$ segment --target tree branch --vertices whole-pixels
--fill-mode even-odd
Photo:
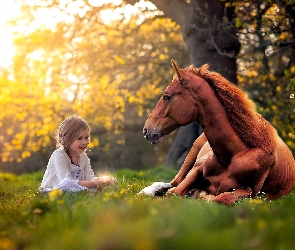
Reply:
[[[230,58],[237,58],[235,55],[235,54],[234,50],[232,53],[228,53],[222,52],[216,44],[214,40],[214,38],[215,37],[211,36],[211,41],[210,41],[213,46],[217,52],[221,55],[226,56]]]

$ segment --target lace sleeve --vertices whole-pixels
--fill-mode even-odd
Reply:
[[[59,182],[66,178],[71,178],[71,163],[69,158],[61,151],[56,151],[52,156],[52,160],[51,162],[53,170]]]
[[[88,181],[96,179],[96,178],[90,164],[90,160],[86,154],[85,153],[81,155],[81,164],[83,165],[84,171],[84,180],[87,181]]]
[[[88,190],[87,188],[82,186],[77,183],[80,181],[76,180],[73,180],[69,178],[64,178],[61,182],[53,187],[53,189],[55,189],[60,188],[62,191],[75,192],[86,190]]]

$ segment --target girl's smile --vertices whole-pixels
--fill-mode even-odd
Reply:
[[[89,143],[89,131],[87,128],[86,130],[80,131],[78,135],[74,141],[72,141],[69,145],[68,149],[70,156],[71,154],[71,156],[73,160],[76,155],[76,157],[82,153],[86,150]]]

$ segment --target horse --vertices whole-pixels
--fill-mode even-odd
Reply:
[[[172,59],[172,65],[175,71],[172,81],[145,122],[143,130],[144,138],[153,144],[159,143],[162,137],[180,127],[196,121],[201,125],[203,132],[195,141],[178,173],[170,183],[171,187],[166,195],[176,195],[180,197],[188,196],[227,205],[231,205],[245,198],[256,198],[262,193],[267,200],[274,200],[287,195],[291,192],[295,181],[295,163],[291,151],[279,136],[275,128],[259,114],[255,112],[255,103],[248,98],[246,93],[230,82],[218,73],[209,71],[209,66],[205,64],[199,68],[189,67],[182,69]]]

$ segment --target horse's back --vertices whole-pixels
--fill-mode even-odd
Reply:
[[[262,191],[266,193],[267,197],[270,199],[275,199],[286,195],[290,193],[294,185],[295,181],[295,163],[294,158],[290,150],[280,137],[275,132],[275,139],[276,151],[275,149],[276,157],[276,163],[270,171],[265,181]]]

